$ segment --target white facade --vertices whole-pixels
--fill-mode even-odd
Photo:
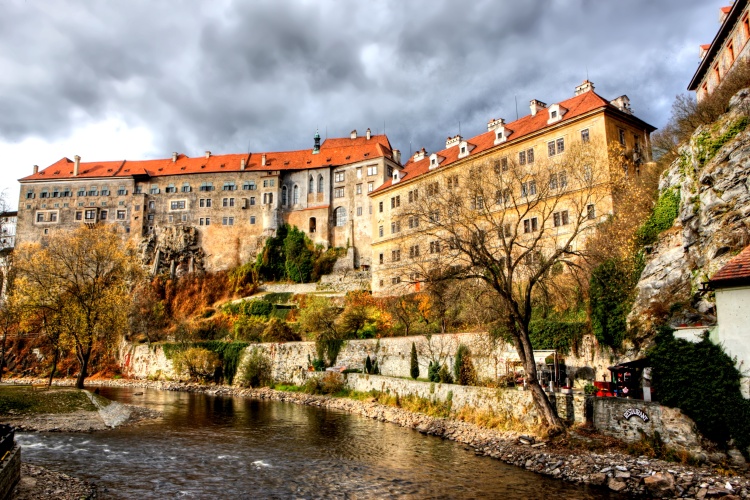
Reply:
[[[750,286],[719,288],[715,290],[718,325],[710,336],[711,340],[718,344],[722,345],[726,353],[731,357],[735,358],[737,367],[743,375],[741,383],[743,396],[750,399]]]

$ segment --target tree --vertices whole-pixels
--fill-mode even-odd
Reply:
[[[551,434],[563,432],[565,427],[540,384],[529,335],[533,306],[542,286],[563,273],[577,272],[581,254],[578,238],[595,225],[596,210],[609,211],[610,173],[608,152],[594,148],[569,146],[566,153],[530,164],[519,165],[510,159],[505,162],[476,161],[473,166],[460,172],[448,171],[440,177],[444,182],[437,181],[435,176],[427,176],[420,186],[424,193],[418,200],[406,206],[400,217],[418,219],[415,238],[428,243],[430,252],[423,252],[422,259],[413,259],[411,273],[419,281],[430,284],[454,280],[483,283],[492,294],[499,310],[498,320],[514,345],[524,368],[526,380],[536,406]],[[599,138],[592,138],[593,145]]]
[[[345,339],[337,321],[341,308],[335,305],[327,298],[316,296],[311,296],[306,299],[305,305],[300,309],[298,321],[302,332],[311,340],[315,341],[318,358],[325,359],[329,367],[334,364]]]
[[[50,237],[46,245],[30,244],[18,248],[14,264],[16,275],[13,294],[28,316],[42,326],[59,332],[61,344],[73,350],[80,366],[75,386],[81,389],[88,374],[90,357],[95,346],[112,347],[116,339],[127,330],[131,296],[130,287],[140,273],[140,269],[131,250],[115,232],[103,226],[82,226],[72,232],[57,232]]]
[[[412,378],[416,380],[419,376],[419,368],[416,348],[414,342],[412,342],[411,351],[411,359],[410,374]]]

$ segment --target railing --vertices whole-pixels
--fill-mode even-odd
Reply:
[[[15,430],[12,426],[5,424],[0,424],[0,461],[5,460],[5,459],[14,447],[14,438]]]

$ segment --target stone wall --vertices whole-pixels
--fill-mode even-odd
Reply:
[[[21,446],[15,445],[7,458],[0,463],[0,500],[6,500],[12,498],[12,494],[15,486],[20,480],[21,458]]]
[[[629,442],[635,442],[641,440],[644,434],[651,436],[657,431],[664,443],[670,447],[694,453],[702,453],[701,439],[694,422],[686,416],[678,409],[666,407],[656,403],[620,398],[592,398],[593,412],[593,421],[595,428],[601,432]],[[647,422],[640,416],[638,412],[648,418]]]

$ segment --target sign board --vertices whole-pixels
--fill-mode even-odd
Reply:
[[[640,418],[645,422],[649,422],[649,417],[642,410],[635,408],[630,408],[624,411],[623,416],[626,420],[631,418],[632,416],[636,416]]]

